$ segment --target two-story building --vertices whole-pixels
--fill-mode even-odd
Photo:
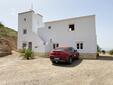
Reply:
[[[30,48],[36,53],[40,55],[44,55],[51,51],[52,50],[58,47],[73,47],[79,51],[81,59],[82,58],[96,58],[97,46],[96,32],[95,19],[95,15],[85,16],[72,18],[59,20],[46,22],[43,22],[43,16],[39,14],[36,14],[33,10],[29,10],[31,11],[23,12],[18,14],[18,49],[29,48]]]

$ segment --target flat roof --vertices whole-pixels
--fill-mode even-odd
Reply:
[[[31,12],[35,12],[33,10],[30,10],[26,11],[18,13],[18,14],[22,14]]]
[[[22,14],[32,12],[43,17],[41,14],[37,13],[35,13],[35,11],[31,9],[30,10],[18,13],[18,14]]]
[[[47,21],[44,23],[52,23],[57,22],[70,20],[83,18],[92,17],[96,15],[89,15],[87,16],[75,17],[71,18],[61,19],[59,20]]]

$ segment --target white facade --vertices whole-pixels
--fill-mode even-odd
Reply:
[[[18,49],[22,49],[23,47],[23,43],[26,43],[26,47],[30,46],[29,45],[29,42],[32,42],[32,48],[34,52],[39,52],[46,53],[50,51],[54,48],[54,44],[58,45],[60,47],[69,46],[73,47],[79,51],[81,53],[96,53],[97,51],[97,45],[96,34],[95,19],[95,15],[80,17],[67,19],[54,21],[48,22],[43,22],[43,16],[39,14],[35,14],[34,11],[30,10],[32,11],[22,12],[24,13],[19,13],[18,20]],[[25,28],[27,32],[24,34],[23,32]],[[74,26],[74,28],[72,31],[69,29],[73,28]]]

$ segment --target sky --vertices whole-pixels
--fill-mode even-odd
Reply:
[[[91,15],[96,15],[96,26],[97,42],[102,49],[107,50],[112,49],[113,47],[113,0],[0,0],[0,22],[1,22],[6,26],[12,28],[16,30],[18,30],[18,13],[28,10],[32,8],[34,9],[34,11],[44,16],[44,21],[58,20],[61,19],[76,17]]]

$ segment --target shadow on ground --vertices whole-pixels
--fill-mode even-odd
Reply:
[[[83,61],[81,60],[77,60],[73,61],[73,63],[69,65],[70,64],[64,63],[60,63],[54,64],[55,66],[66,67],[74,67],[78,65]]]
[[[113,60],[113,56],[99,56],[98,55],[97,60]]]

